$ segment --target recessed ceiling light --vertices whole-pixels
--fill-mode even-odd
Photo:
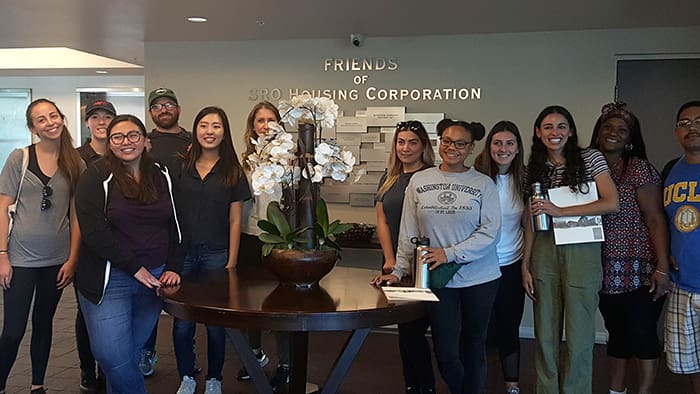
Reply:
[[[208,19],[204,17],[198,17],[194,16],[193,17],[189,17],[186,19],[190,22],[195,23],[204,23],[208,21]]]
[[[95,73],[98,74],[108,74],[108,71],[104,70],[96,70]]]

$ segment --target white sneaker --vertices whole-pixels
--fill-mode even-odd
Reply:
[[[221,381],[220,381],[215,378],[212,378],[206,381],[206,385],[205,394],[222,394]]]
[[[196,386],[196,382],[194,378],[188,376],[184,376],[182,379],[181,384],[178,389],[176,393],[177,394],[194,394],[195,392]],[[208,386],[208,381],[207,383],[207,388]]]

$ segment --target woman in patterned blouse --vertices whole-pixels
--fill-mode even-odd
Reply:
[[[639,393],[650,393],[655,378],[657,361],[660,354],[656,327],[669,284],[668,273],[669,264],[667,227],[661,200],[661,181],[657,172],[647,158],[638,119],[621,102],[604,105],[601,115],[595,125],[590,147],[600,150],[605,156],[618,192],[620,207],[619,212],[602,216],[606,240],[602,245],[603,281],[599,305],[609,336],[607,351],[609,357],[611,393],[626,393],[625,374],[628,360],[636,357],[639,377]]]

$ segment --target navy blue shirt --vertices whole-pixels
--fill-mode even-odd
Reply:
[[[220,169],[220,162],[217,162],[208,174],[202,180],[196,168],[184,168],[184,162],[180,161],[177,169],[183,173],[175,177],[178,206],[178,214],[182,218],[185,237],[189,246],[196,245],[205,245],[214,250],[229,249],[230,207],[233,202],[245,200],[251,198],[248,182],[242,171],[239,180],[231,187],[224,186],[224,179]]]

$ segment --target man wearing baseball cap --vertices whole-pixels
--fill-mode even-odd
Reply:
[[[189,149],[192,142],[192,134],[179,125],[180,106],[175,92],[171,88],[160,87],[150,92],[148,98],[149,113],[156,127],[148,134],[151,148],[150,152],[155,159],[167,165],[172,163],[179,155],[184,155]],[[151,376],[154,372],[154,366],[158,359],[155,348],[157,336],[158,323],[157,323],[140,354],[139,367],[144,376]]]
[[[77,149],[81,157],[85,162],[88,167],[107,152],[107,128],[116,114],[115,106],[110,102],[105,100],[97,100],[87,104],[85,112],[85,117],[86,127],[90,130],[91,136],[84,144]]]
[[[149,112],[153,121],[156,126],[149,134],[152,149],[151,154],[158,160],[166,163],[179,154],[185,154],[190,147],[192,140],[192,134],[179,125],[180,108],[176,94],[172,89],[162,87],[151,91],[148,98]]]

